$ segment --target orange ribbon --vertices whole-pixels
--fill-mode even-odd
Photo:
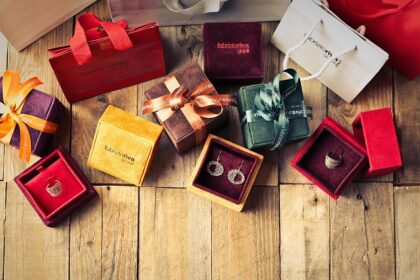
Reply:
[[[21,113],[27,97],[34,88],[43,83],[36,77],[31,78],[22,84],[20,82],[20,74],[17,72],[6,70],[4,73],[2,82],[3,92],[3,102],[5,103],[0,102],[0,130],[0,141],[4,143],[9,144],[12,138],[16,125],[19,127],[20,137],[19,158],[29,163],[31,150],[31,140],[28,126],[36,130],[50,134],[54,134],[59,126],[55,123],[47,121],[31,115]]]
[[[181,110],[194,131],[197,144],[203,142],[207,134],[205,128],[205,123],[202,118],[215,118],[222,114],[225,106],[236,106],[236,100],[232,94],[211,94],[217,91],[209,81],[204,82],[191,91],[184,87],[179,85],[175,77],[170,75],[164,82],[170,93],[166,95],[153,99],[145,101],[143,105],[143,114],[156,113],[158,118],[162,123],[175,114],[176,111]]]

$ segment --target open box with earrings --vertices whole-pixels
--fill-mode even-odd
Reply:
[[[72,158],[64,148],[58,148],[50,154],[37,162],[15,178],[15,181],[34,209],[46,225],[52,227],[56,225],[84,204],[98,194]]]
[[[202,150],[192,176],[191,183],[188,187],[189,191],[209,199],[214,202],[222,205],[236,211],[242,211],[253,184],[257,175],[263,159],[263,156],[231,142],[213,135],[209,135]]]

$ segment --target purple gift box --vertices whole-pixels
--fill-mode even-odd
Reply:
[[[205,24],[203,29],[204,51],[204,64],[205,72],[211,81],[247,83],[258,83],[262,81],[263,77],[262,37],[261,23],[255,22],[250,23],[209,23]]]
[[[33,89],[27,97],[21,113],[31,115],[54,123],[59,124],[66,108],[61,104],[59,100],[53,96],[35,89]],[[50,143],[54,135],[38,131],[28,126],[31,140],[31,153],[35,155],[42,156],[46,154]],[[20,132],[18,127],[16,127],[13,133],[11,140],[9,144],[19,149],[20,143]],[[3,104],[3,87],[0,86],[0,100]],[[0,78],[0,85],[2,84],[2,78]]]

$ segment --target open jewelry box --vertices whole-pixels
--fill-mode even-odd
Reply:
[[[366,151],[356,140],[351,134],[331,118],[327,117],[320,125],[291,162],[291,165],[324,191],[333,199],[337,199],[346,186],[356,177],[365,166],[367,162],[367,155]]]
[[[209,199],[214,202],[222,205],[236,211],[241,211],[243,208],[256,177],[262,162],[263,156],[231,142],[213,135],[209,135],[205,143],[193,173],[191,181],[188,188],[189,191]]]
[[[56,225],[85,203],[97,195],[97,193],[91,184],[71,157],[63,148],[58,148],[50,154],[37,162],[15,178],[16,183],[46,225],[52,227]]]

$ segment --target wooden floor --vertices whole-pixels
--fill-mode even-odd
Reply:
[[[310,122],[312,131],[327,114],[348,128],[357,114],[364,110],[386,107],[393,107],[405,165],[402,170],[392,175],[366,180],[360,179],[349,187],[338,201],[332,200],[289,166],[289,162],[302,144],[289,145],[277,153],[267,153],[262,170],[243,213],[234,212],[186,192],[185,188],[201,147],[194,149],[185,156],[178,156],[165,135],[160,144],[159,151],[146,180],[147,187],[137,188],[87,167],[86,162],[97,121],[109,103],[140,115],[145,90],[154,85],[157,80],[99,96],[71,105],[67,103],[49,65],[47,49],[67,43],[72,35],[74,19],[70,19],[22,52],[18,52],[2,38],[0,45],[0,70],[7,68],[21,71],[26,79],[35,74],[45,83],[39,88],[56,96],[67,106],[68,113],[55,142],[69,149],[97,189],[100,197],[53,229],[44,226],[13,181],[14,176],[26,168],[18,159],[17,150],[0,145],[0,274],[5,279],[253,279],[420,279],[420,108],[420,79],[409,81],[390,68],[386,66],[352,105],[345,103],[317,81],[304,82],[305,101],[314,108],[314,117]],[[169,71],[191,59],[202,63],[202,26],[161,28],[164,40]],[[277,23],[263,24],[264,32],[266,81],[271,80],[279,70],[283,55],[268,43]],[[237,112],[231,112],[231,126],[219,134],[236,142],[241,143]],[[88,9],[104,17],[109,17],[106,2],[102,0]],[[220,89],[236,91],[237,87]]]

